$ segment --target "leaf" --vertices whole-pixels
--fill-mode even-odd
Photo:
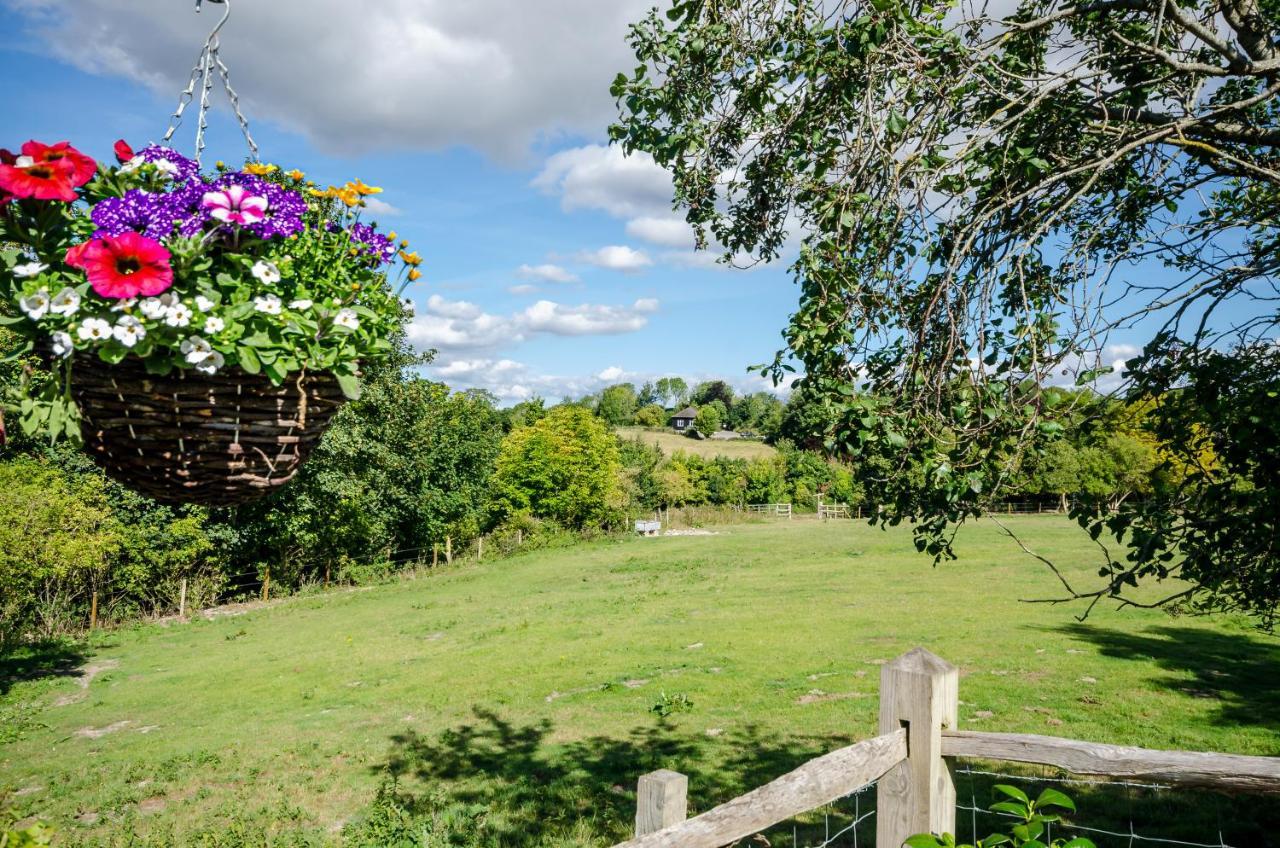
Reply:
[[[1065,809],[1073,812],[1076,811],[1076,807],[1072,799],[1060,791],[1051,788],[1047,788],[1042,791],[1037,799],[1036,804],[1038,808],[1049,806]]]
[[[252,348],[246,347],[238,349],[237,354],[240,367],[248,374],[255,375],[261,372],[262,368],[260,360]]]
[[[910,837],[902,844],[908,848],[940,848],[946,844],[937,837],[931,834],[918,834]]]
[[[992,787],[994,791],[1015,799],[1026,805],[1030,805],[1030,798],[1021,790],[1014,786],[1006,784],[997,784]]]
[[[361,386],[358,378],[351,374],[341,373],[337,373],[334,375],[337,380],[340,388],[346,397],[351,400],[358,400],[362,394]]]

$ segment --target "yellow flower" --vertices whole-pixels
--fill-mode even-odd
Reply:
[[[274,164],[250,163],[244,166],[243,170],[247,173],[258,176],[266,176],[279,169]]]
[[[285,174],[291,179],[297,182],[301,182],[305,177],[305,173],[297,169],[293,169]]]
[[[412,282],[416,281],[422,277],[422,272],[416,268],[412,268],[408,275],[408,280]]]
[[[403,261],[408,265],[413,266],[417,266],[421,264],[422,260],[421,256],[416,253],[408,253],[403,250],[401,250],[399,254]]]
[[[358,179],[347,183],[345,187],[363,196],[372,195],[382,193],[383,189],[379,187],[373,187],[368,185]]]
[[[387,236],[389,240],[394,241],[398,238],[396,231],[390,231]]]
[[[315,197],[320,198],[335,196],[333,194],[334,189],[332,187],[326,190],[316,189],[311,189],[310,194]]]
[[[358,283],[353,283],[350,288],[354,291],[359,291],[361,287],[362,286]]]
[[[407,240],[401,240],[399,244],[401,248],[407,248],[409,244]]]
[[[225,170],[226,164],[222,160],[218,160],[215,164],[216,169],[220,171]]]

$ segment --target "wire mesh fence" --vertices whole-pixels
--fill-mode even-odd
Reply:
[[[1280,845],[1280,799],[1270,796],[1239,796],[1174,787],[1155,782],[1096,779],[1072,775],[1049,767],[1003,764],[999,768],[976,761],[959,761],[955,770],[957,793],[957,840],[971,844],[995,832],[1005,832],[1015,822],[1009,814],[989,809],[993,801],[1000,800],[993,788],[998,784],[1012,785],[1035,799],[1044,788],[1054,788],[1072,797],[1078,812],[1049,827],[1046,836],[1053,838],[1087,837],[1101,848],[1128,848],[1163,845],[1191,848],[1273,848]]]
[[[767,830],[739,844],[758,846],[762,848],[876,848],[875,800],[875,784],[873,783],[851,794]]]

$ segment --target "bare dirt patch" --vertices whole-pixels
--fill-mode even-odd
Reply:
[[[796,699],[796,703],[800,705],[804,705],[862,698],[869,697],[866,693],[855,692],[835,693],[828,693],[818,689],[814,689]]]
[[[75,731],[73,735],[77,737],[95,739],[117,732],[126,728],[134,723],[130,720],[121,720],[105,726],[101,728],[85,727]]]
[[[54,703],[55,707],[67,706],[83,700],[87,697],[89,686],[96,677],[103,672],[118,668],[120,664],[118,660],[112,659],[106,659],[87,664],[80,669],[77,678],[77,684],[80,691],[59,697]]]

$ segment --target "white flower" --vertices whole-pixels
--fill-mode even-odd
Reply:
[[[277,315],[281,313],[282,303],[281,299],[275,295],[266,295],[266,296],[254,298],[255,309],[260,312],[273,315]]]
[[[19,303],[21,309],[32,321],[39,321],[47,314],[50,308],[50,298],[47,288],[42,288],[36,293],[21,299]]]
[[[206,334],[216,334],[225,329],[225,323],[223,319],[217,316],[210,316],[206,319],[203,330]]]
[[[77,333],[80,339],[86,341],[103,341],[112,337],[112,326],[105,320],[98,318],[89,318],[84,321],[78,329]]]
[[[199,336],[192,336],[181,342],[180,349],[189,364],[196,365],[204,361],[212,351],[212,347],[206,340]]]
[[[138,303],[138,299],[136,297],[119,301],[111,307],[111,311],[116,312],[123,312],[131,309]]]
[[[188,326],[193,316],[193,311],[186,305],[179,302],[169,307],[165,313],[165,322],[168,326],[175,327],[184,327]]]
[[[74,350],[74,344],[71,336],[67,333],[62,331],[52,333],[52,348],[53,352],[56,356],[64,358],[70,355]]]
[[[333,306],[341,306],[342,302],[343,301],[339,298],[334,297],[331,302]]]
[[[195,366],[195,370],[207,374],[213,374],[219,369],[225,365],[225,358],[219,351],[211,351],[199,364]]]
[[[264,284],[273,284],[279,282],[282,277],[278,267],[274,264],[260,259],[251,269],[252,275]]]
[[[216,305],[214,301],[202,295],[197,295],[195,301],[197,309],[201,312],[206,313],[212,310]]]
[[[34,157],[23,155],[18,157],[14,163],[14,167],[21,169],[31,168],[35,163]]]
[[[13,275],[18,278],[27,278],[35,276],[48,269],[49,265],[36,261],[32,261],[27,263],[19,265],[15,265],[11,270]]]
[[[141,155],[136,155],[126,163],[119,168],[119,173],[131,173],[141,167],[145,162]]]
[[[299,299],[292,301],[289,305],[290,309],[302,311],[310,309],[313,305],[313,301],[308,299]]]
[[[112,333],[116,340],[126,347],[133,347],[146,336],[146,330],[139,320],[131,316],[124,316],[117,321]]]
[[[402,299],[402,307],[411,315],[416,315],[416,306],[414,302],[411,298],[406,297]]]
[[[178,168],[176,164],[166,159],[157,159],[153,164],[159,176],[166,179],[172,179],[178,174]]]
[[[148,297],[141,300],[139,304],[139,309],[145,317],[151,320],[159,320],[165,317],[169,305],[160,298],[156,297]]]
[[[333,318],[334,325],[351,330],[355,330],[359,328],[360,323],[355,311],[349,308],[345,308],[338,311]]]
[[[78,311],[81,301],[80,295],[71,287],[66,287],[53,297],[49,308],[50,312],[57,315],[72,316]]]

